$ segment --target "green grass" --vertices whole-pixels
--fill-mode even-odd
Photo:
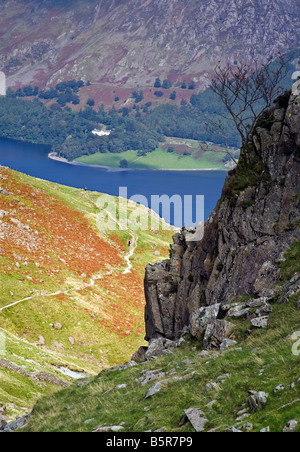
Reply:
[[[300,272],[300,242],[295,242],[284,255],[285,258],[286,259],[278,263],[280,268],[282,280],[285,282],[290,280],[293,276],[295,273]]]
[[[201,158],[195,158],[196,151],[199,150],[199,143],[192,140],[185,140],[184,143],[187,143],[191,150],[191,155],[182,155],[175,153],[168,153],[165,149],[159,148],[143,157],[139,157],[137,151],[128,151],[117,154],[113,154],[109,153],[105,154],[98,153],[87,156],[79,157],[76,161],[87,164],[105,166],[119,168],[121,160],[126,159],[128,162],[128,168],[132,169],[167,170],[207,170],[209,169],[222,170],[226,169],[223,162],[223,158],[226,156],[226,152],[215,152],[211,150],[205,152]],[[182,140],[175,141],[179,144]]]
[[[240,339],[238,346],[220,353],[216,359],[206,358],[201,360],[198,355],[201,344],[194,341],[177,350],[171,355],[121,371],[106,370],[88,382],[84,388],[75,385],[40,401],[34,409],[32,418],[24,431],[33,432],[89,432],[99,425],[123,425],[126,432],[139,432],[166,427],[168,432],[190,432],[194,430],[190,423],[180,426],[186,408],[197,407],[204,411],[208,421],[205,430],[214,429],[222,431],[233,425],[240,427],[248,421],[253,425],[253,432],[269,426],[272,431],[281,431],[290,419],[298,420],[297,432],[300,430],[300,403],[281,408],[299,398],[300,391],[299,372],[299,357],[292,354],[292,333],[300,329],[299,313],[295,305],[295,299],[291,299],[287,305],[273,305],[273,311],[270,318],[270,327],[266,330],[255,330],[244,339]],[[179,377],[195,371],[191,379],[163,384],[162,390],[151,398],[145,399],[148,390],[155,382],[142,386],[136,381],[146,369],[159,370],[167,373],[175,369]],[[264,391],[269,393],[267,404],[263,409],[240,422],[236,421],[237,413],[248,406],[249,390]],[[218,376],[230,372],[230,377],[221,385],[207,393],[203,392],[207,383],[217,381]],[[249,321],[236,321],[238,329],[246,331],[250,326]],[[274,388],[280,384],[285,385],[285,390],[274,393]],[[216,401],[212,410],[206,407],[212,400]],[[184,359],[191,359],[195,364],[184,364]],[[126,384],[127,388],[119,389],[115,388],[120,384]],[[291,382],[295,382],[295,386],[291,387]],[[165,379],[171,377],[166,374]]]

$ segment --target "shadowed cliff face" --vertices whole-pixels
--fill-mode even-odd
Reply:
[[[0,3],[0,67],[8,76],[9,85],[35,83],[40,86],[74,78],[129,87],[153,85],[155,77],[169,77],[174,84],[194,78],[199,88],[206,88],[210,83],[211,71],[219,60],[229,58],[232,63],[245,57],[245,49],[250,48],[264,60],[279,51],[284,52],[299,46],[299,0],[229,0],[225,2],[221,0],[91,0],[87,2],[83,0],[64,1],[60,0],[8,0]]]
[[[187,243],[184,232],[175,236],[171,259],[156,265],[147,267],[145,279],[146,304],[146,340],[161,336],[172,340],[178,337],[185,326],[189,325],[191,316],[199,307],[219,303],[225,304],[233,301],[244,295],[271,296],[278,281],[278,270],[275,263],[293,242],[300,239],[300,93],[298,88],[289,99],[282,99],[279,103],[257,126],[252,144],[243,150],[240,161],[236,169],[228,174],[223,190],[222,197],[207,223],[203,241]]]

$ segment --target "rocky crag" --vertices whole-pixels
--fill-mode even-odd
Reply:
[[[175,235],[170,259],[158,264],[147,266],[145,279],[146,309],[145,313],[146,327],[146,339],[152,343],[158,340],[163,346],[179,338],[185,331],[189,331],[192,336],[203,339],[203,347],[209,349],[230,346],[233,325],[230,320],[234,317],[248,316],[254,328],[266,327],[271,309],[270,302],[281,293],[281,301],[300,290],[298,275],[284,287],[279,287],[279,261],[283,259],[284,252],[300,239],[300,96],[299,81],[294,86],[293,93],[282,96],[272,110],[267,113],[257,126],[251,144],[244,149],[238,167],[228,174],[220,200],[205,226],[204,238],[199,242],[187,242],[187,230]]]

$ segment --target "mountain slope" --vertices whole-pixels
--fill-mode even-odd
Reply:
[[[252,143],[242,150],[242,156],[236,169],[231,172],[226,181],[221,199],[207,223],[203,239],[199,241],[186,241],[186,231],[175,235],[170,259],[159,264],[147,266],[145,282],[146,306],[146,329],[149,347],[142,347],[132,357],[132,361],[120,367],[106,370],[93,379],[86,379],[84,391],[77,385],[58,392],[52,397],[43,399],[35,407],[24,431],[80,431],[173,432],[212,431],[223,432],[300,431],[299,377],[300,296],[299,151],[299,81],[294,85],[292,94],[286,93],[257,126]],[[67,415],[65,407],[70,407],[72,416]]]
[[[134,432],[159,431],[183,433],[195,432],[200,409],[203,414],[199,420],[205,419],[202,430],[221,432],[225,431],[258,432],[264,429],[274,432],[282,432],[289,424],[293,430],[299,432],[300,424],[299,394],[300,390],[299,365],[299,336],[293,334],[300,329],[299,314],[296,305],[297,295],[293,295],[286,304],[272,304],[268,329],[254,329],[249,333],[251,325],[249,320],[241,318],[234,321],[237,334],[235,346],[222,351],[213,351],[201,352],[201,341],[190,340],[187,335],[179,348],[173,349],[154,360],[139,364],[131,363],[130,367],[107,369],[94,378],[84,380],[84,390],[81,383],[75,384],[39,401],[33,411],[25,430],[29,432],[72,432],[113,431],[118,439],[116,432]],[[256,411],[250,406],[249,397],[256,392],[265,393],[266,404]],[[193,426],[186,414],[191,408],[196,414]],[[287,263],[292,264],[291,256],[287,256]],[[300,261],[298,254],[298,266]]]
[[[8,76],[8,85],[35,83],[41,86],[67,79],[75,78],[128,87],[152,86],[156,77],[169,78],[175,85],[193,79],[202,90],[209,84],[210,72],[218,60],[229,58],[232,62],[245,54],[245,48],[253,48],[255,53],[266,59],[279,51],[283,52],[296,47],[299,41],[299,1],[266,0],[258,1],[232,0],[225,2],[218,0],[150,0],[116,0],[109,2],[105,0],[92,0],[87,3],[82,0],[50,0],[38,1],[10,0],[0,3],[0,16],[1,43],[0,48],[0,67]]]
[[[137,232],[130,221],[128,231],[111,228],[117,220],[112,217],[109,228],[103,215],[108,215],[109,211],[100,212],[99,198],[109,203],[115,198],[94,192],[75,189],[32,178],[0,166],[0,371],[1,379],[0,404],[13,403],[21,408],[21,414],[25,406],[29,409],[41,394],[40,382],[37,377],[32,383],[32,372],[44,372],[67,383],[82,372],[91,375],[98,373],[100,369],[123,362],[125,356],[129,358],[138,345],[144,345],[144,311],[143,276],[145,263],[150,259],[160,260],[159,254],[164,255],[168,252],[168,242],[172,232],[148,230]],[[57,389],[57,385],[43,382],[45,393]],[[120,217],[126,213],[121,202],[118,209]],[[135,211],[136,205],[130,204],[128,210],[129,214]],[[147,219],[150,215],[147,210],[140,207]],[[131,250],[127,246],[128,239],[133,241]],[[68,369],[66,376],[62,372],[64,368]]]

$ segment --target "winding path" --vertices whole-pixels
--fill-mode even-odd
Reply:
[[[104,274],[95,276],[91,278],[90,283],[81,286],[77,288],[73,287],[64,291],[58,291],[54,293],[48,294],[42,295],[46,297],[51,297],[56,296],[62,294],[66,294],[72,291],[81,291],[94,286],[96,281],[103,279],[104,276],[108,276],[113,274],[113,269],[108,272]],[[138,237],[131,232],[131,237],[132,237],[130,249],[128,254],[124,258],[127,264],[125,269],[121,274],[129,274],[132,269],[131,257],[133,256],[135,251],[137,247]],[[23,302],[31,300],[38,295],[33,295],[12,303],[1,308],[0,309],[0,313],[4,310],[19,304]],[[109,211],[105,211],[109,217],[121,227],[121,225],[119,221],[113,217]]]

